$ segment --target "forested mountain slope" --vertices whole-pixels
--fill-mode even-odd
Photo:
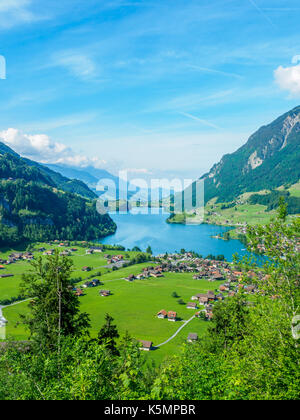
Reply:
[[[23,174],[28,173],[34,174],[42,179],[51,185],[56,186],[65,191],[78,194],[88,198],[97,198],[96,194],[88,188],[86,184],[80,180],[76,179],[70,179],[47,167],[38,163],[20,156],[9,147],[0,142],[0,157],[2,154],[2,159],[0,177],[9,177],[10,166],[13,165],[15,170],[17,170],[19,175],[21,175],[21,170]],[[6,168],[4,166],[5,160],[7,160]],[[9,155],[3,160],[5,154]],[[17,161],[17,165],[13,163]],[[33,169],[30,171],[30,167]],[[18,166],[18,169],[15,167]]]
[[[34,162],[22,158],[0,142],[0,246],[16,244],[25,241],[43,241],[56,239],[79,240],[89,240],[98,238],[114,232],[117,227],[108,215],[99,215],[96,209],[96,201],[80,196],[80,192],[90,192],[90,197],[94,199],[94,195],[85,184],[78,181],[73,182],[50,170]],[[67,191],[75,189],[77,193]],[[82,191],[80,189],[82,183]]]

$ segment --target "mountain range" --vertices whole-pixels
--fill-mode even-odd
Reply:
[[[93,191],[96,196],[101,196],[105,190],[108,180],[114,182],[115,190],[116,194],[107,192],[105,197],[114,200],[118,197],[120,192],[124,192],[124,196],[128,192],[128,197],[129,199],[140,190],[139,187],[135,186],[129,182],[120,182],[120,178],[116,176],[104,169],[97,168],[90,166],[82,168],[61,164],[46,164],[45,166],[50,169],[58,173],[59,173],[65,177],[74,179],[83,182]]]

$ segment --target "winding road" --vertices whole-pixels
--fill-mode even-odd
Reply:
[[[179,332],[191,321],[195,318],[195,316],[194,314],[191,318],[186,321],[184,321],[183,325],[167,340],[164,342],[160,344],[155,346],[157,348],[162,346],[166,344],[172,340],[172,339],[176,337]]]

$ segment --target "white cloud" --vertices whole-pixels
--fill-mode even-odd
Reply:
[[[238,79],[242,79],[244,78],[240,75],[235,73],[227,72],[209,68],[197,66],[198,65],[188,65],[189,68],[202,72],[207,73],[215,74],[223,76],[227,76],[232,77]]]
[[[25,23],[29,23],[43,19],[48,19],[45,17],[39,16],[35,14],[29,9],[32,4],[32,0],[2,0],[0,4],[0,29],[7,29],[20,24]]]
[[[92,59],[87,55],[80,52],[72,51],[64,51],[57,54],[53,57],[53,61],[52,66],[55,67],[63,67],[67,69],[70,73],[77,77],[84,79],[88,79],[96,76],[96,65]]]
[[[180,112],[178,113],[186,117],[192,119],[200,123],[201,124],[217,129],[221,128],[220,127],[204,119],[202,119],[193,115],[189,113],[184,112]]]
[[[300,65],[296,65],[294,66],[288,67],[284,67],[280,66],[274,71],[274,75],[276,83],[277,83],[282,90],[286,90],[289,91],[292,96],[296,96],[300,95]]]
[[[0,133],[0,140],[21,155],[30,159],[45,163],[56,163],[65,164],[71,166],[83,167],[92,166],[99,168],[105,166],[106,162],[96,157],[90,158],[81,154],[76,154],[73,150],[62,143],[52,141],[46,134],[38,134],[34,135],[24,134],[16,128],[10,128],[1,132]]]

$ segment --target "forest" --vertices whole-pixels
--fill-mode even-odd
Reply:
[[[0,246],[10,246],[30,241],[47,241],[56,239],[75,240],[93,240],[115,232],[116,225],[108,215],[101,215],[97,212],[94,194],[81,181],[69,180],[52,171],[46,172],[38,165],[10,153],[0,154]],[[84,185],[84,191],[90,191],[91,199],[81,195],[81,185]],[[74,192],[69,192],[70,185],[80,187]]]

